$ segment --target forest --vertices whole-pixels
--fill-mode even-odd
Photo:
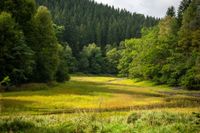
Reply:
[[[119,8],[109,5],[98,3],[93,0],[0,0],[0,132],[5,133],[100,133],[199,133],[200,129],[200,7],[200,0],[181,0],[178,9],[173,6],[169,6],[164,17],[160,18],[141,14],[136,12],[131,12],[126,9]]]
[[[0,80],[4,84],[9,84],[13,85],[30,82],[48,82],[56,80],[62,82],[69,79],[68,73],[73,73],[80,72],[94,74],[111,74],[133,78],[138,78],[142,80],[151,80],[159,84],[167,84],[173,86],[179,86],[191,89],[200,89],[200,58],[199,54],[200,46],[199,36],[200,38],[199,4],[199,0],[184,0],[181,2],[177,14],[173,6],[168,8],[165,18],[160,19],[135,13],[131,13],[123,9],[116,9],[107,5],[98,4],[93,1],[83,0],[60,0],[56,1],[52,0],[43,1],[25,0],[20,0],[16,2],[4,0],[0,6],[1,17],[0,22],[1,42],[1,51],[0,64],[5,64],[0,66],[1,73]]]

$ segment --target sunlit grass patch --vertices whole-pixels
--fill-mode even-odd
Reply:
[[[142,81],[135,79],[131,79],[121,78],[119,79],[111,82],[114,83],[126,85],[140,86],[147,87],[154,86],[154,83],[149,81]]]
[[[117,79],[116,77],[112,77],[100,76],[75,76],[70,79],[73,81],[81,81],[90,82],[101,83],[102,82],[103,83],[111,81]]]
[[[115,112],[119,111],[148,110],[169,110],[175,108],[183,112],[183,108],[190,108],[191,112],[192,109],[197,110],[200,105],[200,99],[197,94],[200,92],[196,91],[194,92],[183,90],[173,90],[169,87],[163,86],[155,86],[151,84],[146,83],[146,81],[140,82],[129,79],[101,76],[83,76],[72,76],[72,80],[68,82],[57,84],[59,83],[47,84],[32,84],[24,85],[20,87],[21,91],[3,92],[1,98],[0,97],[2,114],[22,113],[27,114],[61,113],[66,113],[86,110],[87,111],[110,111]],[[193,95],[196,94],[197,96]]]

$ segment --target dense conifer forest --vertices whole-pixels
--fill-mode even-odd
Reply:
[[[95,3],[97,2],[86,0],[45,0],[47,1],[41,0],[36,0],[39,5],[44,5],[48,7],[52,14],[53,19],[56,24],[61,25],[65,27],[63,34],[60,39],[60,40],[64,42],[68,42],[70,46],[75,52],[79,51],[86,45],[90,43],[95,43],[102,48],[105,48],[105,44],[117,45],[125,39],[136,37],[141,37],[141,29],[144,27],[149,27],[153,26],[157,24],[158,20],[154,18],[149,16],[145,17],[144,15],[135,13],[131,13],[125,10],[117,9],[113,7],[100,4]]]

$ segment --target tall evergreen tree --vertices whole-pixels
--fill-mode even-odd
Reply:
[[[36,9],[36,7],[35,0],[1,0],[0,5],[0,12],[3,11],[5,11],[11,13],[13,18],[15,19],[16,23],[18,23],[21,29],[25,32],[24,34],[26,35],[29,29],[29,25],[30,21],[35,13]]]
[[[193,0],[189,7],[188,8],[185,12],[183,17],[182,26],[180,30],[179,36],[180,34],[180,39],[179,44],[182,49],[184,49],[184,51],[188,51],[189,52],[195,49],[195,50],[199,51],[200,49],[199,39],[200,27],[200,13],[199,15],[200,10],[199,8],[200,2],[197,0]]]
[[[179,33],[179,38],[180,38],[179,42],[179,46],[182,51],[184,56],[185,56],[185,62],[184,62],[187,69],[186,73],[183,77],[182,75],[181,84],[189,88],[193,88],[196,89],[200,88],[200,66],[199,68],[200,60],[200,16],[200,10],[199,5],[200,7],[200,1],[198,0],[193,0],[190,5],[185,12],[183,16],[182,26]]]
[[[125,10],[116,9],[106,5],[96,3],[96,2],[88,0],[56,0],[58,1],[52,0],[36,0],[39,5],[44,5],[48,7],[52,14],[54,20],[56,24],[63,25],[65,26],[65,30],[64,35],[62,41],[64,42],[68,42],[73,51],[74,55],[78,58],[80,52],[84,46],[90,43],[95,43],[103,49],[107,44],[118,44],[122,41],[127,38],[136,37],[140,37],[141,33],[142,26],[149,27],[154,26],[158,21],[157,19],[148,16],[148,18],[143,15],[138,14],[134,13],[133,14]]]
[[[179,26],[181,26],[183,17],[183,15],[186,10],[190,4],[192,0],[182,0],[179,6],[178,11],[178,22]]]
[[[175,17],[176,15],[175,10],[176,9],[172,6],[168,8],[166,15],[167,16]]]

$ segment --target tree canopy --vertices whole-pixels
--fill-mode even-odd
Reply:
[[[131,78],[138,78],[144,80],[151,80],[159,84],[167,84],[173,86],[179,86],[191,89],[200,89],[200,83],[200,0],[182,0],[179,7],[177,15],[174,6],[169,7],[164,18],[158,19],[140,14],[135,13],[131,13],[123,9],[116,9],[107,5],[99,4],[93,1],[85,0],[35,0],[20,0],[16,1],[12,0],[5,0],[0,3],[0,69],[0,82],[4,79],[10,79],[11,84],[16,84],[28,82],[50,82],[54,81],[63,82],[70,79],[68,73],[74,73],[79,72],[95,74],[114,74]]]

